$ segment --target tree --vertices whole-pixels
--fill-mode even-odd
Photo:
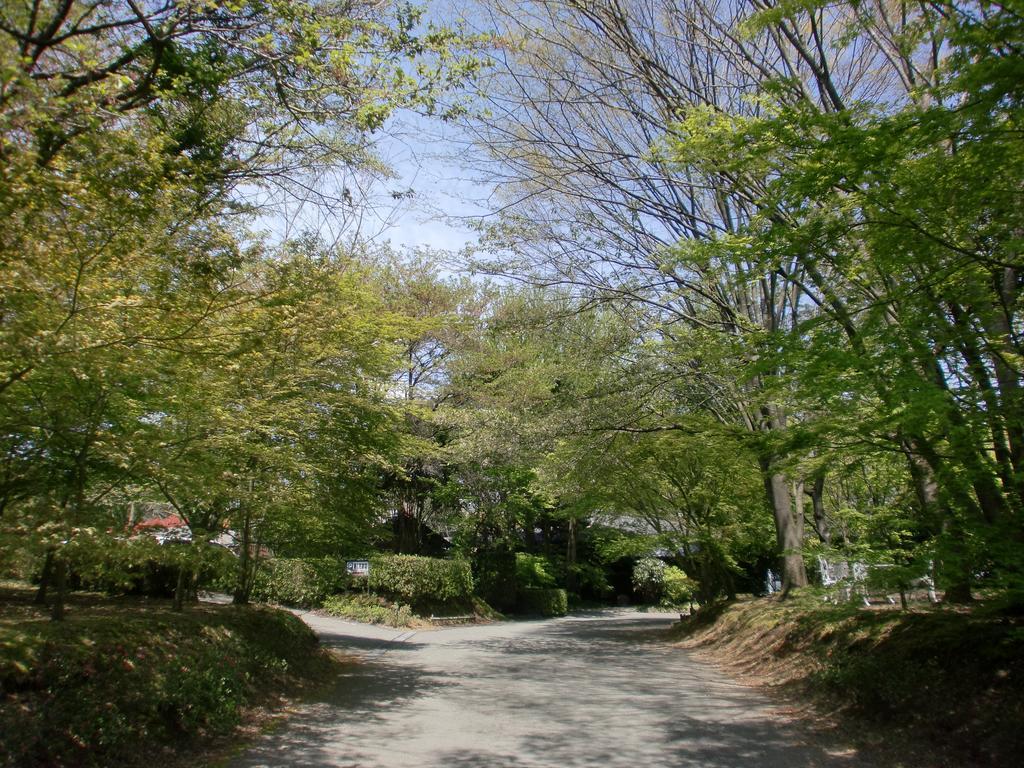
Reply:
[[[449,429],[438,411],[450,393],[448,389],[450,361],[463,347],[486,302],[481,290],[464,278],[444,277],[437,274],[441,263],[438,255],[425,251],[403,255],[383,249],[371,256],[370,261],[388,309],[401,319],[401,361],[393,380],[392,402],[401,413],[403,421],[403,459],[388,482],[394,514],[394,547],[398,552],[416,554],[422,551],[428,523],[438,523],[433,497],[436,489],[447,480],[448,469],[445,445],[449,439]]]
[[[0,250],[0,422],[4,438],[3,523],[47,536],[51,554],[99,513],[97,506],[110,489],[155,485],[199,530],[220,519],[240,523],[243,535],[265,535],[261,508],[274,509],[267,519],[281,521],[301,490],[338,502],[361,474],[376,476],[390,432],[376,389],[379,366],[390,354],[388,328],[354,319],[369,300],[330,268],[268,252],[244,228],[252,192],[307,187],[308,176],[334,163],[376,168],[367,140],[396,108],[442,111],[437,98],[477,65],[456,51],[462,40],[452,31],[431,26],[417,34],[421,13],[402,4],[312,2],[114,3],[36,0],[0,10],[0,212],[6,223]],[[332,442],[345,470],[326,470],[324,448]],[[296,333],[299,318],[322,338]],[[182,394],[184,386],[200,387],[203,397]],[[336,333],[353,333],[348,347]],[[238,450],[229,460],[217,451]]]
[[[1015,56],[1004,44],[1017,22],[997,8],[970,10],[944,6],[919,12],[911,24],[892,33],[903,50],[915,51],[927,40],[948,40],[948,53],[935,58],[909,98],[889,104],[855,104],[830,112],[775,100],[763,115],[751,118],[695,112],[681,127],[679,145],[687,162],[721,165],[722,144],[733,149],[726,164],[733,175],[769,178],[761,205],[764,213],[733,240],[719,238],[719,247],[763,254],[769,265],[796,263],[800,289],[816,306],[815,316],[796,327],[785,347],[807,400],[846,436],[888,443],[905,454],[918,495],[921,522],[943,541],[947,599],[970,599],[970,573],[980,565],[962,543],[968,531],[992,542],[985,568],[1012,574],[1018,555],[996,542],[1019,540],[1018,396],[1021,375],[1014,365],[1020,298],[1017,258],[1012,246],[1019,218],[1013,198],[1020,159],[1004,133],[1018,119],[1016,86],[1003,79]],[[842,18],[850,33],[869,33],[878,19]]]
[[[1013,242],[1014,215],[998,233],[990,226],[1019,173],[1004,130],[1015,120],[1016,15],[998,6],[842,4],[576,2],[552,0],[514,7],[492,3],[505,45],[495,54],[491,114],[473,126],[494,160],[492,177],[513,191],[504,219],[490,234],[499,258],[481,268],[524,275],[534,283],[572,285],[584,296],[647,305],[668,352],[697,338],[745,375],[721,379],[696,355],[682,369],[707,383],[712,412],[750,430],[772,506],[788,587],[802,584],[802,527],[787,473],[821,453],[830,406],[818,394],[841,400],[862,392],[877,408],[861,412],[859,438],[885,442],[904,453],[924,517],[961,538],[960,515],[986,523],[1014,518],[1013,418],[996,415],[1020,387],[1012,365],[1018,295],[1016,256],[995,244]],[[962,381],[970,384],[973,413],[959,402]],[[839,374],[842,386],[809,377],[809,372]],[[945,280],[953,280],[962,298],[946,301]],[[1001,163],[984,166],[980,149]],[[959,195],[969,176],[975,193]],[[960,556],[961,583],[971,569]],[[962,292],[979,282],[992,290]],[[966,589],[951,582],[950,597]],[[1005,339],[999,348],[982,337]]]

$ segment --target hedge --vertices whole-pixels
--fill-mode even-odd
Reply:
[[[328,557],[315,558],[276,558],[263,561],[257,571],[251,597],[255,601],[307,608],[321,606],[326,598],[347,586],[346,561]]]
[[[449,560],[407,555],[382,555],[370,559],[369,589],[374,592],[419,608],[466,604],[471,600],[473,592],[473,580],[469,564],[462,560]]]
[[[109,537],[96,537],[76,540],[61,552],[69,564],[69,585],[73,588],[104,592],[108,594],[134,594],[155,597],[171,597],[174,593],[179,570],[183,566],[197,574],[197,588],[216,587],[230,580],[236,565],[236,558],[227,550],[217,546],[180,543],[161,544],[150,536],[127,540]]]
[[[520,610],[525,613],[546,616],[565,616],[568,610],[568,597],[565,589],[548,589],[530,588],[520,591]]]

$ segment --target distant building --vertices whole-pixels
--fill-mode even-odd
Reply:
[[[158,502],[136,502],[131,505],[128,526],[129,537],[149,536],[156,539],[160,544],[175,543],[187,543],[193,540],[192,530],[171,504]],[[210,544],[223,547],[237,554],[239,545],[237,533],[227,528],[208,540]]]

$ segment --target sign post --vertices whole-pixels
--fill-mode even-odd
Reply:
[[[368,560],[348,560],[346,563],[346,572],[351,576],[365,579],[367,595],[369,592],[369,582],[368,577],[370,570],[370,564]]]
[[[369,575],[370,565],[368,560],[348,560],[346,563],[346,570],[348,574],[356,576],[361,576],[365,577]]]

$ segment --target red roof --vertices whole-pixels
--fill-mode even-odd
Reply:
[[[133,526],[133,532],[149,529],[162,528],[170,529],[187,526],[187,523],[178,515],[172,514],[165,517],[157,518],[152,518],[140,521]]]

